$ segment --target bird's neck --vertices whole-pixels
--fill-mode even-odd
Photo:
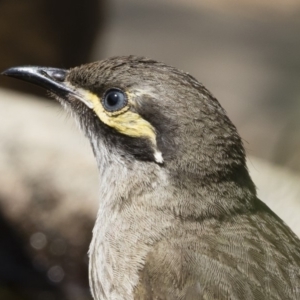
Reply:
[[[133,299],[134,288],[139,283],[139,271],[143,265],[147,255],[155,243],[163,238],[174,224],[174,217],[171,211],[166,211],[166,202],[170,197],[168,191],[168,175],[160,167],[153,163],[145,169],[140,163],[136,162],[129,167],[121,164],[106,165],[105,170],[101,169],[100,188],[100,206],[93,234],[93,238],[90,248],[90,283],[95,299]]]
[[[139,271],[142,267],[147,255],[154,245],[176,227],[186,220],[196,222],[200,222],[209,216],[217,218],[233,211],[239,211],[245,205],[249,205],[253,196],[251,189],[246,189],[242,182],[247,179],[247,174],[240,173],[240,180],[232,179],[216,182],[201,182],[202,178],[193,178],[192,174],[178,173],[175,179],[171,171],[154,163],[145,163],[136,161],[129,166],[125,162],[111,161],[104,165],[102,161],[98,163],[100,174],[100,206],[90,249],[90,283],[95,299],[125,299],[133,299],[134,288],[139,282]]]

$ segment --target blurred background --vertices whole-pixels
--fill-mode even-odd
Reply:
[[[164,1],[112,0],[27,0],[0,0],[0,71],[15,65],[41,65],[66,68],[111,56],[133,54],[145,56],[167,63],[192,74],[210,90],[226,110],[243,138],[249,159],[249,169],[258,188],[259,196],[287,222],[296,233],[300,235],[300,154],[300,2],[296,0],[279,1],[227,0],[168,0]],[[9,78],[0,77],[0,299],[13,300],[58,300],[90,300],[87,275],[88,258],[87,253],[98,205],[97,188],[97,170],[88,144],[59,106],[48,98],[44,90]]]

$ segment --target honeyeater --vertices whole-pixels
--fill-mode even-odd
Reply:
[[[22,66],[8,69],[2,74],[34,83],[47,89],[75,119],[91,144],[100,174],[99,187],[100,195],[99,208],[89,252],[89,276],[93,299],[123,300],[140,299],[155,300],[204,299],[209,300],[300,299],[300,241],[282,220],[257,198],[255,186],[250,178],[245,161],[245,153],[240,136],[224,110],[208,90],[192,76],[166,64],[142,57],[122,56],[87,64],[67,70],[45,67]]]

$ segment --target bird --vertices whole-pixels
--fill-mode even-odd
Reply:
[[[114,57],[86,64],[66,70],[52,67],[22,66],[9,68],[1,74],[34,83],[48,90],[75,119],[78,125],[90,142],[99,171],[99,209],[89,250],[89,279],[92,296],[96,300],[153,300],[169,300],[218,299],[223,300],[300,299],[300,240],[285,223],[258,198],[255,186],[247,170],[245,151],[242,140],[236,128],[216,98],[194,77],[176,68],[149,58],[131,55]]]

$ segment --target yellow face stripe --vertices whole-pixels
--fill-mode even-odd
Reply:
[[[140,115],[129,110],[128,106],[124,108],[116,113],[111,113],[106,111],[103,107],[101,101],[98,96],[89,92],[84,95],[87,101],[92,104],[92,108],[101,121],[105,124],[115,129],[119,132],[126,135],[133,137],[144,137],[150,139],[155,149],[156,147],[156,136],[155,131],[151,124],[147,121],[143,119]]]

